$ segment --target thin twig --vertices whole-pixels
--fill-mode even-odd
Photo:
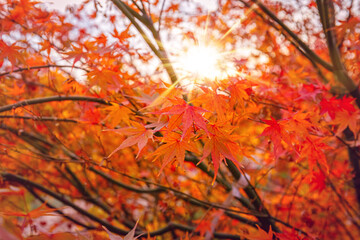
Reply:
[[[160,32],[161,26],[162,15],[164,10],[166,0],[163,0],[161,7],[160,14],[159,13],[158,27],[157,31]]]
[[[270,10],[258,0],[250,0],[254,3],[257,4],[262,11],[274,21],[281,26],[281,28],[285,30],[294,40],[308,55],[325,68],[330,71],[334,71],[334,67],[330,64],[325,61],[321,58],[314,52],[292,31],[290,29],[287,25],[283,22]]]
[[[8,115],[0,115],[0,118],[7,118],[22,119],[26,120],[41,121],[50,121],[63,122],[80,123],[81,121],[79,120],[64,118],[51,117],[33,116],[26,116]]]
[[[106,105],[110,105],[112,104],[108,101],[100,98],[85,96],[51,96],[49,97],[37,98],[26,100],[20,101],[16,103],[0,107],[0,113],[3,112],[16,109],[17,108],[26,106],[31,105],[49,102],[66,101],[80,101],[95,102]]]
[[[73,68],[82,70],[87,72],[91,72],[85,68],[81,67],[68,65],[63,65],[49,64],[47,65],[35,66],[24,68],[19,68],[12,71],[4,72],[5,73],[0,73],[0,77],[6,75],[17,72],[24,71],[32,70],[37,69],[49,68],[53,67],[60,68]]]

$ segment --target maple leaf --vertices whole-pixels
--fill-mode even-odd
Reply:
[[[295,100],[300,100],[304,99],[305,100],[309,100],[316,101],[317,97],[322,94],[323,90],[317,86],[312,84],[303,84],[303,86],[299,91],[300,97],[299,97]]]
[[[305,239],[303,240],[308,240],[311,238],[304,237],[299,235],[298,231],[297,231],[294,229],[292,229],[291,232],[284,230],[283,232],[279,233],[274,233],[279,240],[300,240]]]
[[[221,163],[221,162],[227,159],[231,160],[240,170],[240,166],[241,167],[236,158],[244,154],[241,151],[240,146],[232,140],[235,136],[231,136],[229,132],[227,132],[223,129],[220,128],[214,124],[215,125],[211,125],[211,130],[209,138],[204,139],[205,144],[203,151],[203,155],[199,163],[201,162],[210,155],[214,166],[214,173],[213,184],[215,180]]]
[[[320,114],[323,114],[327,112],[332,119],[335,119],[335,117],[337,113],[342,111],[346,111],[349,113],[355,112],[356,110],[353,104],[351,103],[355,100],[353,98],[344,96],[342,99],[338,99],[334,97],[328,100],[324,98],[321,100],[320,105],[321,109]]]
[[[168,125],[168,129],[171,130],[175,129],[175,127],[179,126],[182,122],[183,126],[182,132],[183,130],[182,138],[186,134],[189,128],[193,125],[204,130],[207,134],[208,133],[207,126],[206,128],[206,123],[201,113],[207,112],[206,110],[199,107],[192,106],[186,103],[184,100],[176,99],[176,101],[178,101],[182,104],[180,104],[165,108],[158,112],[159,113],[163,115],[175,115],[170,120]]]
[[[88,104],[86,105],[84,105],[81,119],[85,121],[86,122],[93,123],[91,124],[96,124],[100,122],[102,117],[98,108],[94,108],[88,105],[94,105],[92,104]]]
[[[109,111],[108,115],[107,115],[103,121],[104,121],[108,120],[111,128],[112,128],[116,127],[119,123],[123,122],[127,125],[130,125],[130,117],[132,113],[132,111],[128,108],[119,104],[113,103],[110,104],[112,105],[104,108],[102,109],[105,111]]]
[[[326,169],[329,173],[329,169],[324,151],[331,148],[323,142],[323,139],[308,136],[301,144],[301,147],[299,159],[303,159],[306,158],[308,159],[309,167],[311,174],[313,170],[316,163],[322,164]]]
[[[10,62],[12,65],[12,70],[17,63],[17,61],[23,62],[24,61],[24,57],[23,56],[19,51],[23,49],[22,48],[18,46],[16,46],[16,43],[10,44],[12,45],[7,45],[4,41],[0,39],[0,67],[1,67],[3,63],[3,59],[7,58]]]
[[[167,136],[163,138],[163,140],[164,144],[157,148],[155,152],[149,155],[149,157],[151,157],[155,156],[154,161],[158,159],[159,157],[163,156],[163,161],[159,174],[161,173],[165,166],[174,160],[175,157],[180,164],[182,168],[184,164],[185,153],[186,151],[190,151],[196,153],[198,153],[198,151],[193,145],[189,139],[188,135],[187,134],[184,138],[179,134],[175,132],[170,132]]]
[[[340,111],[336,113],[336,117],[335,118],[332,122],[336,124],[339,124],[336,134],[337,135],[341,134],[348,126],[351,131],[352,131],[355,136],[359,128],[358,123],[359,118],[360,120],[360,112],[359,110],[357,111],[350,112],[348,111]]]
[[[148,129],[146,127],[139,123],[134,122],[132,123],[133,127],[128,127],[120,129],[106,130],[108,131],[112,131],[118,134],[125,135],[129,135],[129,137],[125,140],[111,153],[109,155],[107,158],[109,158],[118,151],[120,150],[134,145],[137,144],[139,150],[138,151],[136,158],[138,157],[141,151],[146,145],[148,141],[149,138],[153,139],[153,134],[154,130]]]
[[[108,233],[110,240],[135,240],[139,237],[145,233],[139,235],[136,237],[135,238],[135,233],[138,223],[139,220],[138,220],[132,230],[127,233],[127,235],[123,238],[117,235],[116,235],[110,231],[104,226],[103,225],[104,230]]]
[[[313,172],[313,175],[312,173],[310,183],[311,187],[311,191],[313,191],[318,190],[320,194],[326,187],[326,176],[320,171],[316,171],[318,172]]]
[[[133,35],[130,34],[129,31],[131,25],[129,25],[125,30],[120,33],[119,34],[116,28],[114,28],[114,33],[112,34],[111,35],[115,38],[119,40],[119,42],[124,43],[124,41],[133,36]]]
[[[245,238],[251,240],[272,240],[274,235],[274,231],[273,233],[272,229],[270,225],[269,232],[267,232],[262,229],[257,225],[258,231],[254,233],[248,235],[244,235]]]
[[[316,129],[314,125],[308,120],[312,117],[310,113],[295,112],[294,114],[291,114],[291,116],[282,122],[282,126],[286,129],[287,132],[291,133],[295,133],[295,137],[302,139],[309,135],[309,131],[311,130],[315,130]],[[292,142],[294,141],[292,138]]]
[[[14,86],[10,88],[10,87],[5,86],[5,87],[7,94],[14,96],[19,96],[25,92],[25,85],[23,85],[20,87],[16,84],[14,82]]]
[[[69,57],[65,58],[66,60],[71,59],[72,59],[73,57],[74,61],[72,66],[74,67],[76,62],[80,61],[82,58],[86,60],[88,59],[88,55],[90,55],[86,52],[84,52],[83,47],[77,47],[73,45],[72,44],[73,51],[69,51],[65,53]]]
[[[115,85],[122,85],[122,81],[120,76],[119,73],[119,69],[115,67],[116,68],[109,68],[111,69],[103,68],[93,68],[92,71],[91,71],[86,74],[88,78],[90,85],[94,86],[98,86],[103,90],[109,90],[110,88],[109,84],[112,83],[118,83]]]
[[[226,115],[227,111],[226,107],[228,104],[229,97],[222,94],[218,94],[216,87],[217,86],[213,86],[213,89],[208,88],[204,87],[201,87],[202,91],[206,94],[200,96],[202,98],[198,98],[193,101],[203,105],[204,107],[204,103],[209,103],[205,105],[207,109],[211,111],[215,111],[217,113],[217,117],[219,121],[227,121]]]
[[[261,135],[259,136],[266,136],[270,137],[272,144],[273,142],[274,151],[274,155],[276,159],[282,154],[283,150],[282,143],[281,145],[281,140],[283,140],[291,146],[290,138],[288,133],[282,129],[282,125],[280,125],[278,121],[271,117],[271,120],[261,120],[264,122],[268,125],[270,125],[269,127],[265,128]]]
[[[194,221],[197,225],[195,229],[195,231],[200,233],[200,236],[204,236],[207,232],[211,232],[211,221],[210,221],[203,219],[199,219]]]
[[[37,208],[30,211],[28,213],[24,212],[20,212],[8,211],[0,212],[0,215],[7,216],[14,216],[23,217],[36,218],[42,216],[47,216],[56,214],[54,212],[60,209],[47,208],[46,202],[45,202]]]
[[[249,99],[249,95],[251,95],[252,89],[251,87],[246,85],[242,82],[239,81],[232,84],[228,87],[229,92],[230,90],[231,97],[231,101],[235,101],[239,102],[240,106],[244,106],[244,101]]]

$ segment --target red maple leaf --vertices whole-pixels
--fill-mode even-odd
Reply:
[[[271,117],[271,120],[261,120],[268,125],[270,126],[266,128],[265,128],[261,135],[259,136],[266,136],[270,137],[272,144],[273,142],[274,151],[274,155],[276,159],[282,154],[283,150],[283,148],[281,142],[283,139],[287,144],[291,145],[291,143],[289,135],[286,131],[284,131],[278,121]]]
[[[324,151],[330,149],[330,147],[323,142],[323,139],[319,138],[311,137],[309,136],[302,142],[301,147],[299,160],[300,159],[308,158],[309,169],[312,174],[312,172],[316,164],[317,163],[322,164],[326,169],[328,173],[329,169]]]
[[[120,150],[134,145],[137,144],[139,149],[136,158],[138,157],[141,151],[146,145],[148,141],[149,138],[153,139],[153,130],[146,129],[146,127],[139,123],[133,122],[132,127],[127,127],[120,129],[108,130],[111,131],[115,132],[118,134],[125,135],[129,135],[129,137],[120,144],[107,158],[109,158],[115,153]]]
[[[351,103],[355,100],[353,98],[344,96],[342,99],[338,99],[334,97],[328,100],[324,98],[321,100],[320,105],[321,109],[320,114],[323,114],[327,112],[332,119],[335,119],[336,113],[342,111],[346,111],[349,113],[355,112],[356,110],[353,104]]]
[[[208,112],[204,109],[199,107],[192,106],[187,103],[183,100],[179,99],[177,99],[181,104],[176,105],[169,107],[166,108],[158,112],[158,113],[166,115],[174,115],[170,120],[168,126],[168,130],[172,130],[178,126],[182,123],[183,127],[182,131],[183,131],[182,138],[186,134],[188,130],[192,125],[202,129],[207,133],[208,133],[205,120],[201,114],[205,112]]]
[[[203,155],[200,161],[202,161],[210,155],[214,166],[214,173],[213,184],[215,180],[218,172],[221,162],[227,159],[231,160],[239,169],[242,166],[238,162],[237,157],[244,155],[239,145],[234,141],[236,137],[235,135],[232,135],[224,129],[220,129],[220,127],[214,124],[209,127],[211,127],[210,136],[204,140],[205,143],[203,151]]]
[[[23,62],[24,60],[24,59],[23,55],[19,52],[22,48],[18,46],[16,46],[16,43],[14,43],[10,45],[6,44],[3,40],[0,40],[0,67],[1,67],[3,63],[3,59],[7,58],[10,62],[12,65],[12,70],[17,63],[17,61]]]
[[[163,161],[159,174],[160,174],[166,165],[170,163],[176,158],[176,159],[180,164],[183,168],[184,163],[185,153],[186,151],[190,151],[198,154],[198,150],[194,147],[192,143],[189,139],[188,135],[185,135],[185,137],[183,137],[179,134],[175,132],[170,132],[167,136],[163,138],[164,144],[157,148],[155,152],[149,155],[151,157],[155,156],[154,162],[157,159],[162,156],[163,157]]]
[[[313,172],[312,176],[310,181],[311,191],[314,191],[318,190],[320,194],[325,188],[326,186],[326,176],[320,171],[316,171],[318,172]]]
[[[247,238],[245,239],[254,240],[272,240],[273,238],[274,232],[272,230],[271,225],[269,231],[270,232],[267,232],[262,229],[257,225],[258,231],[254,233],[247,235],[245,235],[243,236]]]

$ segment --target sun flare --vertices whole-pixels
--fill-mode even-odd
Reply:
[[[202,83],[208,81],[220,80],[225,78],[236,73],[235,67],[232,62],[228,58],[228,54],[221,51],[218,47],[214,45],[199,44],[197,45],[193,45],[187,48],[183,53],[179,54],[178,59],[176,62],[177,67],[176,67],[182,78],[186,81],[192,81],[195,83]]]
[[[191,46],[181,59],[181,63],[185,71],[189,71],[191,73],[195,74],[199,77],[204,78],[213,78],[216,73],[214,70],[217,70],[218,65],[220,58],[219,53],[215,47],[207,46]]]

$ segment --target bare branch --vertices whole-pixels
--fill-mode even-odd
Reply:
[[[48,64],[50,65],[34,66],[26,68],[19,68],[12,71],[4,72],[5,73],[0,73],[0,77],[6,75],[17,72],[26,71],[37,69],[49,68],[53,67],[60,68],[72,68],[79,69],[84,71],[89,72],[89,70],[85,68],[76,66],[64,65]]]
[[[321,58],[314,52],[309,48],[307,44],[302,41],[293,31],[291,31],[289,27],[283,22],[270,10],[258,0],[250,0],[253,2],[257,5],[258,5],[261,10],[270,18],[278,24],[286,33],[290,35],[295,42],[304,50],[304,52],[316,62],[323,66],[325,68],[330,71],[333,71],[333,66],[331,65]]]
[[[82,122],[81,121],[73,119],[63,118],[52,117],[34,116],[26,116],[8,115],[0,115],[0,118],[6,119],[7,118],[22,119],[26,120],[41,121],[48,121],[63,122],[78,123]]]
[[[112,105],[109,101],[99,98],[84,96],[52,96],[50,97],[37,98],[26,100],[20,101],[16,103],[9,105],[7,105],[0,107],[0,112],[3,112],[26,106],[31,105],[49,102],[60,101],[80,101],[95,102],[106,105]]]

